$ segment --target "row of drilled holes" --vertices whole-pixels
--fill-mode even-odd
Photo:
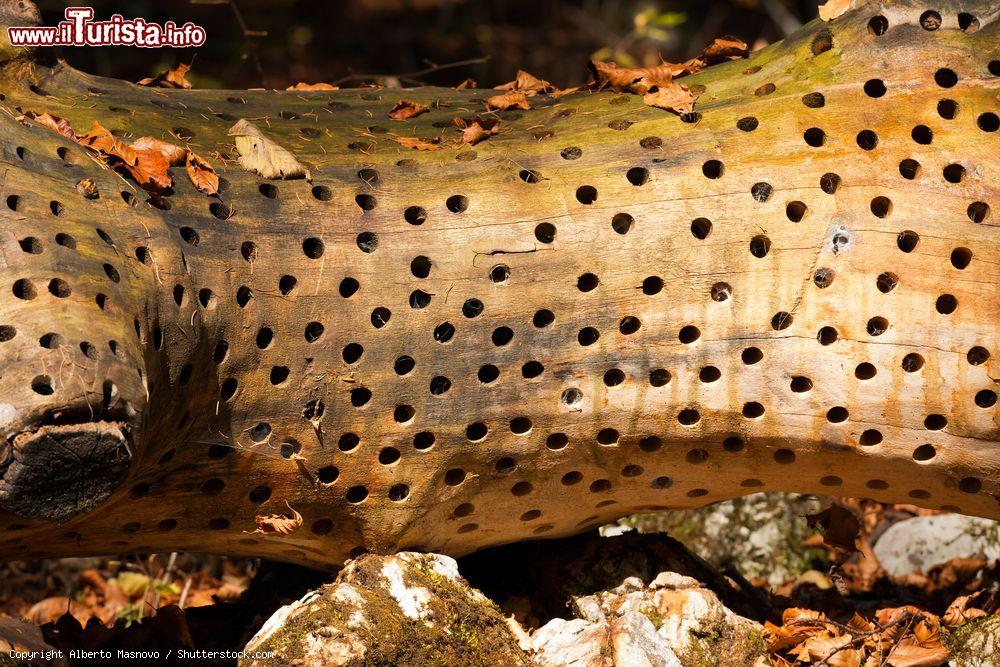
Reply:
[[[767,236],[760,234],[750,239],[749,250],[754,257],[762,258],[768,255],[772,243]],[[433,263],[426,256],[418,256],[411,261],[410,270],[415,277],[422,279],[429,277]],[[919,241],[919,236],[911,230],[905,230],[897,236],[897,246],[904,252],[913,252]],[[972,251],[966,248],[955,248],[950,255],[954,268],[965,269],[972,260]],[[892,201],[880,195],[871,201],[871,212],[878,217],[887,217],[892,209]],[[705,218],[698,218],[691,222],[691,231],[696,238],[704,239],[711,233],[712,223]],[[508,266],[501,264],[492,267],[487,274],[491,282],[502,284],[510,278],[511,273]],[[360,288],[360,282],[348,276],[339,283],[338,291],[343,298],[351,298]],[[422,290],[414,290],[408,299],[412,308],[421,309],[429,305],[432,295]],[[322,255],[322,241],[310,237],[303,244],[306,255],[315,258]],[[283,295],[291,294],[298,282],[293,275],[284,275],[279,278],[278,290]],[[712,286],[711,293],[713,300],[724,301],[731,295],[731,287],[726,283],[718,283]],[[642,288],[645,294],[657,294],[662,288],[662,279],[652,275],[644,280]],[[36,293],[29,281],[22,280],[15,284],[15,295],[29,299],[34,298]],[[584,292],[593,290],[600,281],[592,273],[578,277],[578,288]],[[805,205],[798,202],[791,202],[786,210],[789,218],[794,220],[804,215]],[[386,324],[391,313],[380,307],[372,317],[373,326],[380,328]],[[832,282],[832,270],[822,269],[817,274],[816,285],[827,288]],[[237,292],[237,303],[244,308],[252,296],[252,290],[244,285]],[[243,244],[243,257],[252,263],[257,257],[256,246],[250,241]],[[199,291],[199,300],[205,308],[213,304],[214,295],[208,288]],[[53,282],[56,296],[68,296],[68,286],[62,281]],[[174,290],[174,298],[179,306],[183,301],[184,287],[177,285]],[[955,303],[954,297],[945,294],[939,300]],[[142,247],[135,250],[138,256],[148,257]],[[939,308],[939,312],[946,313],[955,309],[947,310]]]
[[[930,462],[938,454],[932,444],[923,444],[914,450],[913,459],[922,463]],[[264,484],[250,491],[247,499],[256,504],[266,502],[271,496],[271,489]],[[225,485],[223,479],[213,478],[202,484],[201,492],[214,497],[221,493]],[[464,470],[456,468],[445,472],[445,484],[458,487],[467,477]],[[639,440],[639,448],[646,452],[657,452],[662,446],[662,442],[657,436],[648,436]],[[974,477],[966,477],[959,481],[959,489],[966,493],[977,493],[982,487],[981,481]],[[725,451],[733,453],[744,450],[746,442],[737,435],[724,440],[722,446]],[[494,468],[501,474],[511,474],[516,468],[516,461],[511,457],[503,457],[496,462]],[[355,486],[348,490],[348,502],[359,503],[367,499],[369,490],[362,486]],[[687,452],[686,459],[691,464],[704,463],[709,457],[708,451],[698,447]],[[793,463],[796,455],[790,449],[778,449],[773,454],[774,461],[783,464]],[[862,434],[861,445],[872,446],[881,442],[881,434],[869,428]],[[594,493],[608,493],[613,488],[609,479],[599,479],[590,484],[589,490]],[[510,488],[511,494],[520,497],[531,493],[534,487],[528,482],[519,482]],[[584,480],[580,472],[572,471],[562,476],[561,483],[566,486],[574,486]],[[405,499],[409,491],[407,485],[395,485],[389,492],[390,499],[397,501]],[[317,534],[326,534],[333,525],[327,518],[312,523],[311,531]],[[630,464],[622,467],[621,476],[628,478],[640,476],[644,471],[641,466]],[[453,512],[457,518],[471,515],[476,510],[471,503],[463,503]],[[567,440],[564,434],[557,433],[549,436],[549,443],[556,442],[555,450],[565,447]],[[661,476],[653,480],[652,487],[662,489],[671,487],[673,483],[670,478]],[[221,458],[229,453],[229,448],[214,445],[209,452],[210,458]],[[148,495],[149,484],[143,483],[132,488],[132,495],[137,498]],[[172,530],[178,524],[172,518],[157,523],[157,530],[164,531]],[[836,476],[826,476],[820,482],[825,486],[840,486],[844,481]],[[228,519],[212,519],[207,526],[212,529],[228,528]],[[881,480],[870,480],[866,485],[879,491],[888,488],[888,484]],[[521,515],[521,521],[534,520],[540,516],[540,510],[531,510]],[[320,473],[320,482],[329,483],[335,481],[338,473],[328,473]],[[919,499],[930,498],[929,492],[917,489],[910,492],[911,497]],[[133,522],[123,526],[123,532],[137,532],[140,524]],[[941,415],[930,415],[927,420],[935,419],[934,428],[943,428]],[[687,493],[690,498],[708,494],[707,490],[696,489]],[[760,480],[748,480],[747,486],[762,486]],[[833,409],[846,412],[842,407]]]
[[[464,518],[473,515],[477,508],[471,503],[462,503],[453,509],[453,517]],[[976,489],[981,488],[981,481],[973,477],[960,479],[960,488],[967,493],[974,493]],[[657,477],[650,486],[654,489],[670,489],[674,482],[668,477]],[[821,477],[820,482],[823,486],[835,487],[843,485],[843,479],[834,475]],[[918,500],[928,500],[933,495],[925,489],[913,489],[908,492],[909,497]],[[890,487],[885,480],[873,479],[866,482],[867,487],[874,490],[884,490]],[[759,488],[765,485],[760,479],[749,478],[741,481],[740,486],[744,488]],[[530,510],[519,516],[521,521],[529,521],[539,518],[542,513],[538,510]],[[688,497],[702,497],[709,494],[709,490],[702,488],[695,488],[685,492]],[[458,526],[457,531],[461,533],[471,532],[478,529],[478,524],[469,523]],[[942,505],[940,509],[951,512],[961,512],[961,508],[951,505]],[[589,517],[577,523],[577,527],[585,526],[595,521],[597,517]],[[547,532],[555,526],[546,523],[543,530],[535,529],[535,534]],[[576,480],[579,473],[568,473],[571,481]],[[605,490],[605,484],[599,484],[597,491]],[[613,501],[604,501],[596,506],[601,507]],[[582,476],[578,479],[582,482]]]

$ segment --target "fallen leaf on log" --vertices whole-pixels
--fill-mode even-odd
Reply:
[[[469,118],[456,117],[452,119],[451,123],[462,131],[462,142],[467,144],[474,145],[494,134],[498,133],[500,120],[495,118],[485,119],[477,116]]]
[[[722,62],[746,58],[749,54],[749,47],[744,41],[732,36],[725,36],[720,38],[716,38],[709,46],[705,48],[699,59],[707,65],[710,65]]]
[[[853,0],[828,0],[825,4],[818,7],[819,17],[825,21],[830,21],[840,16],[850,10],[853,4]]]
[[[63,118],[46,113],[39,114],[31,111],[24,112],[24,117],[28,118],[41,125],[53,130],[74,141],[77,141],[77,135],[73,130],[69,122]]]
[[[486,107],[490,110],[504,110],[514,108],[525,110],[530,109],[530,105],[527,101],[526,96],[523,92],[508,92],[503,94],[491,97],[485,100]]]
[[[197,189],[205,194],[212,195],[218,193],[219,182],[219,178],[212,166],[199,156],[192,151],[188,151],[186,163],[186,171],[190,179]]]
[[[388,113],[388,117],[393,120],[403,121],[429,111],[427,106],[419,103],[407,100],[399,100]]]
[[[162,72],[153,77],[144,78],[137,82],[139,86],[158,87],[176,89],[190,89],[193,85],[186,79],[185,75],[190,69],[190,65],[181,63],[174,68]]]
[[[115,136],[98,121],[94,121],[90,131],[82,135],[77,135],[66,120],[46,113],[27,112],[24,116],[75,141],[82,146],[94,152],[110,167],[125,169],[142,188],[154,191],[165,190],[172,186],[172,178],[168,172],[169,167],[185,164],[189,152],[185,148],[150,137],[140,137],[131,145]],[[214,170],[202,160],[202,165],[214,174]]]
[[[269,179],[293,179],[300,178],[311,179],[310,171],[299,162],[291,152],[264,136],[257,127],[245,119],[240,119],[227,133],[234,137],[240,164],[247,170]]]
[[[694,59],[681,64],[665,63],[654,67],[634,68],[623,68],[612,62],[588,60],[587,65],[599,89],[609,87],[616,92],[630,92],[643,95],[655,88],[669,88],[674,78],[696,72],[704,66],[700,59]]]
[[[300,82],[286,88],[287,91],[326,91],[339,90],[339,87],[326,83],[322,83],[308,84],[304,82]]]
[[[692,113],[696,97],[692,91],[683,85],[671,82],[665,85],[659,85],[643,95],[643,102],[647,105],[662,109],[674,111],[680,114]]]
[[[516,74],[515,80],[497,87],[494,89],[508,91],[523,92],[527,96],[532,96],[539,93],[551,93],[555,91],[556,87],[547,81],[540,79],[529,73],[523,70],[518,70]]]
[[[114,157],[129,165],[135,165],[137,161],[135,150],[126,143],[118,139],[105,127],[95,120],[91,130],[77,139],[79,144],[100,154],[105,157]]]
[[[286,500],[286,505],[293,514],[291,517],[281,514],[261,515],[256,515],[255,520],[258,528],[250,534],[269,534],[288,535],[296,531],[303,524],[303,519],[301,515],[289,505]]]
[[[172,179],[168,171],[169,167],[168,159],[159,149],[153,148],[136,149],[116,137],[97,121],[94,121],[92,129],[86,134],[79,137],[78,143],[95,152],[112,168],[124,168],[142,188],[149,190],[164,190],[172,186]]]
[[[164,190],[171,187],[173,182],[168,170],[170,165],[163,153],[155,149],[132,150],[135,155],[135,164],[123,163],[124,167],[133,177],[140,186],[147,190]]]
[[[471,89],[477,89],[477,82],[471,78],[467,78],[455,87],[456,90]]]
[[[439,144],[441,139],[437,138],[426,140],[415,137],[407,137],[393,136],[392,138],[403,147],[426,151],[439,150],[442,148]]]
[[[132,148],[138,151],[147,149],[159,151],[166,159],[170,166],[179,166],[185,164],[188,151],[183,147],[156,139],[152,137],[145,136],[137,139],[132,143]]]

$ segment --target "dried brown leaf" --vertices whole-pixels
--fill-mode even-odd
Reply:
[[[810,527],[818,525],[823,528],[823,541],[828,547],[850,553],[858,550],[857,541],[860,531],[860,523],[854,513],[840,505],[834,504],[817,514],[810,515],[806,518]]]
[[[219,178],[212,166],[202,158],[190,150],[187,154],[186,167],[186,171],[190,179],[197,189],[205,194],[212,195],[218,193],[219,183]]]
[[[854,0],[829,0],[823,5],[819,6],[819,17],[825,21],[830,21],[838,17],[852,9]]]
[[[457,117],[452,119],[451,123],[462,131],[462,142],[467,144],[474,145],[494,134],[498,132],[500,123],[499,119],[491,118],[484,119],[478,116],[469,118]]]
[[[27,111],[24,116],[43,126],[55,131],[72,140],[77,141],[77,136],[69,122],[63,118],[46,113],[39,113]]]
[[[913,639],[907,638],[898,643],[884,662],[892,667],[937,667],[946,662],[950,656],[950,652],[940,644],[934,647],[928,647],[922,646]]]
[[[129,165],[133,166],[138,162],[134,149],[124,142],[115,137],[108,129],[95,120],[91,130],[85,134],[78,137],[77,142],[81,145],[98,153],[105,157],[114,157]]]
[[[117,138],[106,128],[95,120],[92,129],[87,133],[76,138],[79,144],[95,152],[111,167],[126,170],[140,186],[147,190],[154,191],[164,190],[172,187],[172,178],[169,173],[170,161],[175,152],[170,145],[148,137],[136,148]]]
[[[441,149],[440,142],[440,138],[435,138],[428,140],[421,139],[416,137],[402,137],[393,135],[392,138],[403,147],[417,150],[432,151]]]
[[[138,151],[146,149],[156,150],[162,153],[167,160],[170,166],[179,166],[185,164],[188,151],[186,148],[147,136],[136,139],[132,144],[132,148]]]
[[[190,69],[190,65],[181,63],[174,68],[161,72],[155,76],[142,79],[138,81],[138,85],[153,87],[158,87],[176,89],[189,89],[192,87],[190,82],[186,79],[185,75]]]
[[[971,595],[960,596],[951,603],[942,617],[942,622],[946,627],[953,628],[975,619],[988,615],[986,611],[975,606],[984,591],[978,591]]]
[[[303,524],[303,519],[301,515],[289,505],[286,500],[286,505],[292,513],[291,517],[282,514],[260,515],[255,516],[255,521],[258,527],[250,534],[267,534],[288,535],[296,531]]]
[[[720,38],[716,38],[709,46],[705,48],[700,58],[706,65],[745,58],[749,55],[749,47],[744,41],[732,36],[725,36]]]
[[[76,620],[83,624],[93,615],[83,605],[73,602],[65,596],[53,596],[42,600],[32,606],[25,615],[27,619],[39,625],[56,621],[61,616],[69,611]]]
[[[428,106],[415,102],[407,100],[399,100],[388,113],[388,117],[393,120],[404,121],[429,111]]]
[[[339,90],[339,87],[326,83],[321,83],[309,84],[304,82],[300,82],[286,88],[287,91],[326,91]]]
[[[538,78],[523,70],[518,70],[516,74],[515,80],[497,87],[494,89],[499,90],[522,92],[527,96],[532,96],[539,93],[551,93],[555,91],[556,87],[547,81]]]
[[[781,627],[767,621],[762,632],[769,650],[773,652],[785,650],[797,646],[809,638],[818,633],[826,630],[825,618],[821,613],[811,610],[799,608],[788,608],[783,613]]]
[[[552,97],[557,98],[557,99],[567,95],[583,91],[591,90],[590,86],[585,85],[583,86],[579,86],[563,89],[557,89],[551,93]]]
[[[834,634],[828,631],[824,631],[807,639],[791,653],[797,656],[798,660],[807,664],[823,664],[832,667],[860,667],[864,655],[862,651],[850,646],[851,636],[844,634]]]
[[[643,95],[643,102],[647,105],[662,109],[674,111],[680,114],[692,113],[697,96],[689,89],[682,84],[672,83],[659,85]]]
[[[164,190],[170,188],[173,183],[172,178],[169,173],[169,163],[166,157],[159,150],[151,149],[133,150],[136,159],[134,164],[123,163],[124,168],[129,172],[140,186],[147,190]]]
[[[514,91],[491,97],[485,100],[486,107],[490,110],[504,110],[514,108],[525,110],[530,109],[530,105],[527,100],[525,93]]]
[[[621,67],[612,62],[589,60],[587,65],[598,88],[609,87],[616,92],[631,92],[642,95],[656,88],[669,87],[675,78],[696,72],[704,66],[700,59],[694,59],[681,64],[665,63],[654,67],[634,68]]]
[[[456,86],[456,90],[471,89],[477,89],[477,82],[470,78],[468,78]]]

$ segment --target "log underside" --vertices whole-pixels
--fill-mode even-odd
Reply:
[[[513,540],[572,534],[631,513],[697,506],[760,490],[833,493],[1000,518],[1000,432],[996,400],[1000,363],[1000,235],[997,230],[999,43],[995,4],[941,2],[939,30],[920,27],[921,3],[873,2],[828,23],[819,22],[747,59],[709,68],[683,81],[700,93],[694,114],[682,117],[643,105],[639,96],[607,92],[531,97],[531,110],[499,112],[500,133],[472,147],[460,144],[450,119],[482,113],[488,91],[435,89],[312,92],[160,90],[89,76],[62,65],[10,62],[0,80],[3,164],[0,245],[0,434],[6,437],[0,505],[0,556],[23,558],[143,551],[199,550],[330,566],[361,550],[427,549],[454,555]],[[17,108],[63,116],[82,132],[96,119],[122,137],[182,138],[217,167],[224,184],[219,197],[204,197],[176,168],[174,192],[161,204],[55,132],[15,121]],[[313,180],[268,181],[240,168],[227,129],[246,117],[310,168]],[[51,480],[69,479],[65,454],[51,477],[24,473],[24,446],[69,429],[86,494],[56,493]],[[304,524],[290,535],[253,534],[256,515],[288,513],[299,511]],[[401,97],[430,105],[431,112],[401,123],[385,115]],[[393,136],[442,137],[441,151],[406,150]],[[27,502],[34,483],[51,495],[58,510]],[[100,197],[87,199],[76,188],[87,177],[96,183]]]

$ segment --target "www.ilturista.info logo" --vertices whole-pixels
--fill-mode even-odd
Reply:
[[[94,11],[92,7],[70,7],[65,9],[65,20],[54,27],[8,27],[8,38],[12,46],[103,46],[108,45],[141,47],[145,48],[202,46],[207,38],[205,28],[189,22],[179,27],[171,20],[162,25],[145,21],[141,18],[125,19],[116,13],[108,21],[93,21]]]

